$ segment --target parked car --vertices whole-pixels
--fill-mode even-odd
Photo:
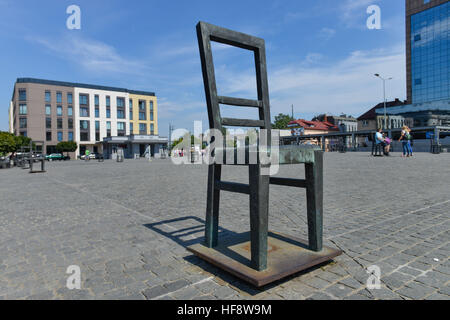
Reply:
[[[89,159],[98,159],[100,155],[97,153],[90,153],[89,155]],[[80,158],[81,160],[85,160],[86,156],[87,155],[81,155]]]
[[[70,160],[70,156],[64,155],[60,153],[53,153],[49,155],[44,156],[46,157],[44,158],[49,161],[53,161],[56,160],[60,161],[64,160]]]

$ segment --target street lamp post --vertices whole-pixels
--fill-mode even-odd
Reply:
[[[393,79],[392,77],[388,78],[384,78],[379,75],[381,74],[375,74],[376,77],[380,78],[383,82],[383,87],[384,105],[384,130],[387,130],[387,117],[386,100],[386,81],[392,80]]]

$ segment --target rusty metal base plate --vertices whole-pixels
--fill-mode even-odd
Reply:
[[[197,256],[247,282],[257,287],[263,286],[288,276],[330,260],[343,253],[342,251],[325,246],[321,252],[315,252],[307,249],[307,242],[293,237],[273,232],[269,232],[268,243],[268,251],[267,270],[259,272],[250,267],[250,233],[244,233],[224,241],[214,248],[208,248],[202,244],[197,244],[186,248]]]

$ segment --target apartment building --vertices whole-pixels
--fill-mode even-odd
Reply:
[[[129,94],[124,90],[117,89],[113,90],[94,88],[74,87],[76,111],[75,109],[75,119],[77,119],[77,132],[75,141],[79,142],[79,154],[83,154],[88,150],[95,153],[103,153],[103,139],[107,137],[129,135],[129,106],[128,102]]]
[[[55,152],[57,143],[63,141],[76,141],[79,147],[70,157],[75,158],[88,150],[97,153],[103,153],[104,140],[110,140],[115,137],[122,139],[131,135],[145,135],[139,139],[128,139],[139,141],[138,146],[130,145],[131,149],[146,150],[151,144],[164,143],[164,139],[158,137],[157,114],[157,99],[153,92],[138,91],[104,86],[39,79],[29,78],[18,78],[15,84],[9,111],[10,131],[15,134],[27,136],[36,141],[44,141],[44,153],[49,154]],[[118,145],[117,147],[127,148],[127,145]],[[128,154],[132,154],[131,150]]]
[[[74,136],[76,132],[74,112],[74,88],[50,81],[33,79],[19,78],[15,84],[11,103],[12,115],[11,119],[12,123],[11,128],[14,134],[19,135],[27,136],[31,138],[35,141],[44,141],[44,148],[43,152],[49,154],[55,152],[57,143],[61,141],[69,141],[74,140]]]
[[[134,91],[130,91],[129,98],[130,114],[129,112],[130,126],[130,134],[141,135],[158,135],[157,114],[157,100],[155,96],[149,95],[144,92]]]

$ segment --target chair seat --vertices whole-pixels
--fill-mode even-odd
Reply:
[[[260,163],[259,154],[256,148],[247,146],[235,148],[230,147],[224,148],[215,148],[216,160],[216,164],[231,165],[241,165],[258,164]],[[323,150],[319,146],[311,145],[287,145],[285,146],[280,146],[278,160],[275,156],[271,159],[278,162],[279,165],[301,164],[308,163],[315,163],[315,152]],[[218,161],[223,158],[223,161]],[[272,165],[277,164],[272,162]]]

